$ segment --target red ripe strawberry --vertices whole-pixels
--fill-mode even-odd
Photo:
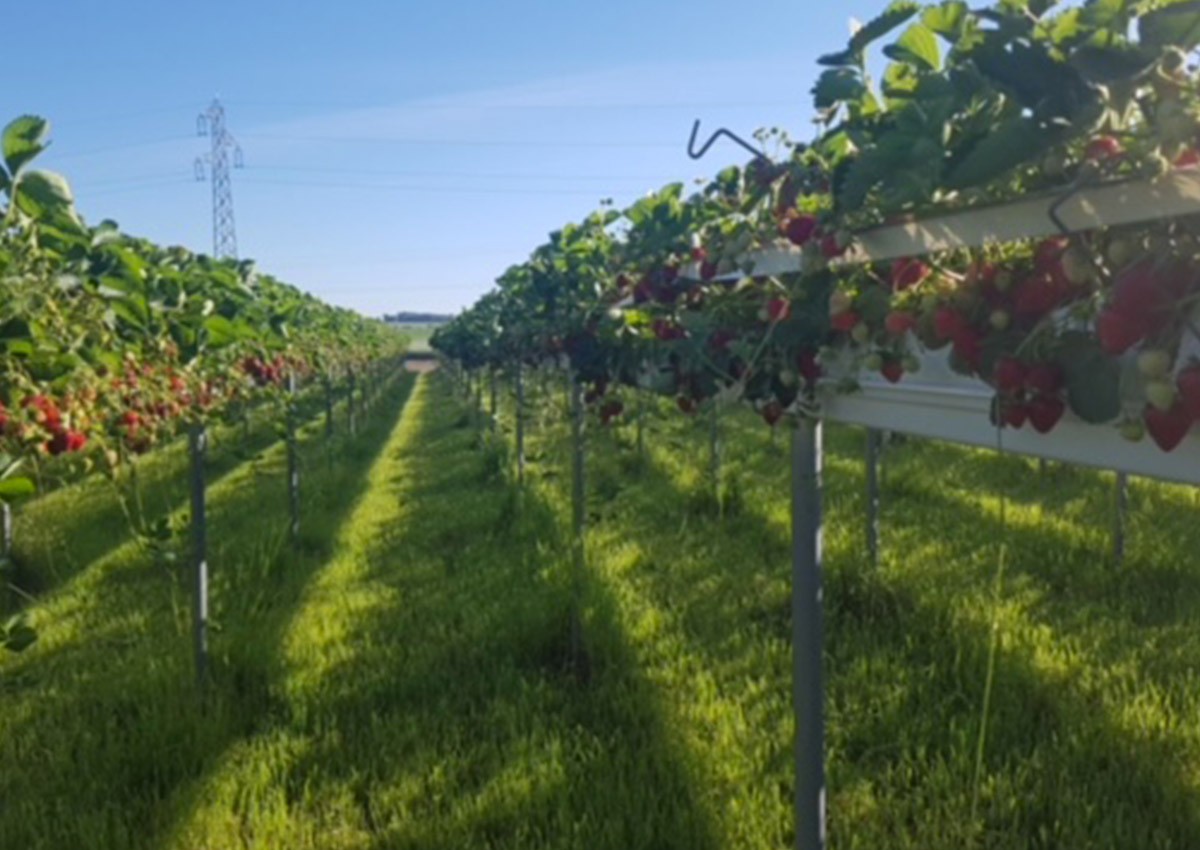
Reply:
[[[926,279],[931,274],[932,269],[922,261],[914,258],[905,258],[893,261],[891,272],[891,284],[894,291],[901,291],[911,288]]]
[[[1085,148],[1084,153],[1085,159],[1096,161],[1104,161],[1119,157],[1123,152],[1122,144],[1117,139],[1111,136],[1098,136],[1089,142]]]
[[[1099,315],[1096,325],[1098,339],[1103,350],[1114,356],[1121,355],[1145,336],[1146,332],[1145,326],[1138,318],[1110,308]]]
[[[1160,265],[1148,259],[1128,267],[1118,275],[1114,285],[1112,307],[1121,312],[1140,320],[1147,333],[1157,330],[1170,320],[1176,308],[1178,299],[1186,293],[1192,281],[1185,268],[1175,265]]]
[[[652,330],[657,339],[665,341],[677,338],[676,328],[674,324],[667,319],[657,318],[652,321]]]
[[[696,409],[696,401],[689,396],[679,395],[676,400],[678,408],[683,412],[690,415],[694,413]]]
[[[606,424],[623,413],[624,408],[623,403],[619,400],[614,399],[609,401],[601,408],[600,413],[601,420]]]
[[[69,452],[75,452],[83,450],[87,443],[87,438],[85,434],[77,431],[69,431],[67,434],[67,445],[66,450]]]
[[[708,258],[708,254],[706,248],[702,246],[697,246],[692,248],[692,258],[696,261],[702,261]]]
[[[1200,165],[1200,153],[1194,148],[1188,148],[1181,153],[1174,161],[1175,168],[1184,169],[1193,168]]]
[[[823,256],[828,259],[833,259],[839,257],[845,253],[846,247],[841,244],[836,234],[831,233],[824,236],[821,240],[820,245],[820,249]]]
[[[1027,373],[1025,365],[1018,359],[1011,357],[1004,357],[997,360],[993,376],[996,388],[1003,393],[1015,393],[1025,384]]]
[[[1002,415],[1004,424],[1010,427],[1017,429],[1023,427],[1029,415],[1029,408],[1024,404],[1016,402],[1007,401],[1002,404]]]
[[[1054,310],[1060,304],[1064,294],[1051,275],[1043,273],[1027,278],[1015,287],[1013,304],[1016,312],[1019,316],[1030,319],[1039,319]]]
[[[1039,363],[1029,367],[1025,382],[1031,391],[1040,395],[1052,395],[1058,392],[1062,384],[1062,373],[1061,368],[1054,364]]]
[[[902,336],[917,325],[917,319],[910,313],[902,311],[893,311],[885,318],[885,328],[891,335]]]
[[[968,325],[964,317],[957,311],[950,307],[942,306],[937,309],[934,315],[933,323],[936,336],[942,341],[955,339],[967,329]]]
[[[811,215],[797,214],[784,219],[781,225],[781,233],[795,245],[802,246],[812,239],[817,228],[817,218]]]
[[[725,351],[730,343],[736,339],[736,334],[727,329],[717,329],[709,339],[709,347],[715,351]]]
[[[643,279],[634,287],[633,296],[635,303],[644,303],[650,300],[653,295],[653,288],[651,283],[647,280]]]
[[[1192,366],[1183,370],[1177,377],[1177,386],[1181,403],[1195,421],[1200,422],[1200,366]]]
[[[905,373],[901,361],[889,360],[884,363],[880,370],[883,377],[891,383],[896,383],[900,381]]]
[[[717,263],[711,260],[706,259],[700,262],[699,272],[700,278],[706,281],[711,280],[716,277],[718,268]]]
[[[1169,411],[1162,411],[1152,405],[1146,405],[1143,415],[1147,431],[1162,451],[1169,452],[1175,449],[1185,438],[1192,424],[1192,417],[1182,403],[1177,402]]]
[[[1050,272],[1059,266],[1063,255],[1069,246],[1069,241],[1061,236],[1043,240],[1036,247],[1034,253],[1034,268],[1040,272]]]
[[[797,366],[799,373],[809,387],[813,386],[823,373],[823,369],[817,360],[815,351],[808,350],[800,352],[797,356]]]
[[[68,451],[70,442],[68,432],[61,430],[54,432],[50,440],[45,443],[45,448],[46,452],[53,456],[58,456]]]
[[[783,416],[784,410],[782,406],[778,401],[773,400],[766,403],[761,410],[761,414],[764,420],[769,426],[774,427]]]
[[[791,307],[789,299],[776,298],[768,300],[767,309],[767,314],[770,321],[779,322],[789,319],[791,315]]]
[[[1027,405],[1028,419],[1034,429],[1043,434],[1049,433],[1057,424],[1065,412],[1065,405],[1062,399],[1054,396],[1038,396]]]
[[[833,329],[842,332],[850,332],[858,325],[860,318],[856,311],[849,310],[830,318],[830,324]]]
[[[955,336],[953,342],[953,349],[955,354],[969,365],[973,370],[978,371],[980,367],[982,354],[982,337],[973,329],[967,326]]]

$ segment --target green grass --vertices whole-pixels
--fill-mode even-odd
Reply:
[[[724,514],[715,512],[707,475],[704,422],[652,414],[645,459],[634,453],[632,427],[592,431],[589,458],[589,568],[584,592],[586,664],[568,665],[570,591],[565,427],[559,381],[534,402],[528,487],[519,493],[510,479],[508,406],[498,435],[475,431],[444,375],[431,375],[382,402],[362,439],[308,469],[306,531],[299,553],[287,548],[278,446],[253,465],[230,469],[213,488],[217,674],[203,710],[191,684],[184,591],[128,543],[82,567],[31,608],[42,638],[27,654],[0,659],[0,847],[188,848],[785,848],[790,842],[791,735],[786,447],[746,412],[725,417]],[[1200,568],[1194,491],[1135,481],[1126,565],[1110,565],[1111,475],[1053,467],[1042,476],[1029,461],[917,440],[886,450],[881,568],[864,561],[861,431],[835,427],[827,433],[826,607],[831,847],[838,848],[1179,848],[1200,846]],[[995,671],[981,776],[975,781],[983,696],[994,633]],[[996,583],[1001,541],[1007,569]]]
[[[152,453],[132,460],[115,480],[98,474],[49,492],[32,502],[18,506],[15,516],[13,560],[17,569],[12,581],[25,592],[43,593],[128,540],[133,534],[131,522],[149,525],[187,502],[189,492],[187,474],[189,460],[186,439],[181,437]],[[281,439],[284,414],[277,404],[267,404],[250,411],[243,421],[215,424],[209,428],[209,449],[206,459],[206,478],[211,484]],[[319,386],[299,396],[298,413],[300,421],[324,421],[324,395]],[[344,400],[335,405],[335,427],[345,427],[346,412]]]
[[[406,347],[408,352],[418,354],[429,354],[432,350],[429,344],[429,340],[433,333],[441,325],[429,324],[402,324],[395,326],[407,337],[409,341]]]

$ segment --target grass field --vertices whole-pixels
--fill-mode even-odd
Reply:
[[[429,340],[434,331],[441,326],[434,324],[403,324],[395,326],[410,339],[407,348],[410,353],[427,354],[431,352]]]
[[[705,422],[671,414],[651,416],[645,458],[634,451],[632,427],[592,431],[589,458],[589,571],[584,590],[586,669],[567,673],[569,486],[560,382],[534,399],[528,487],[520,493],[509,478],[507,397],[499,435],[476,428],[444,374],[407,378],[377,407],[361,439],[339,446],[329,464],[313,432],[307,436],[305,536],[298,552],[286,546],[280,446],[222,472],[212,489],[216,681],[202,709],[191,684],[184,589],[133,543],[119,543],[63,576],[32,609],[42,639],[24,655],[0,657],[0,848],[108,848],[785,848],[790,840],[791,738],[786,444],[745,411],[726,416],[721,515],[707,479]],[[830,819],[832,848],[1184,848],[1200,846],[1200,562],[1199,503],[1193,490],[1135,481],[1127,561],[1119,570],[1110,565],[1111,475],[1054,467],[916,440],[889,448],[885,456],[882,567],[867,567],[862,541],[862,432],[834,427],[828,434],[826,572]],[[989,657],[995,668],[981,762],[978,758]]]

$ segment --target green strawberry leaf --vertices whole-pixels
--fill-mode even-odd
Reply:
[[[851,38],[846,49],[837,53],[824,55],[818,59],[818,64],[837,67],[860,64],[863,52],[869,45],[909,20],[920,10],[920,5],[912,0],[894,0],[883,13],[860,28]]]
[[[25,171],[18,177],[15,189],[15,201],[19,209],[34,220],[44,222],[68,231],[77,231],[83,226],[74,208],[74,200],[67,180],[57,173],[45,171]]]
[[[5,163],[11,176],[17,176],[21,169],[45,149],[49,132],[49,124],[45,119],[30,115],[24,115],[10,122],[4,129],[0,141]]]
[[[1051,144],[1050,135],[1040,128],[1033,119],[1024,116],[1008,119],[995,126],[991,133],[980,138],[949,172],[946,182],[951,188],[962,189],[986,183],[1036,156]]]
[[[891,59],[931,71],[938,71],[941,66],[941,56],[934,31],[920,23],[915,23],[907,29],[895,43],[884,48],[883,53]]]
[[[1138,31],[1140,43],[1144,46],[1158,48],[1174,46],[1186,51],[1190,51],[1200,44],[1200,0],[1184,0],[1180,2],[1164,4],[1157,8],[1146,12],[1138,18]]]
[[[922,24],[930,30],[953,43],[958,41],[963,32],[969,11],[967,3],[962,0],[949,0],[938,6],[930,7],[924,10],[921,17]]]
[[[24,477],[7,477],[0,480],[0,500],[7,501],[34,494],[37,490],[31,479]]]
[[[840,102],[860,99],[868,89],[857,72],[847,68],[837,68],[824,71],[812,91],[815,99],[815,107],[822,109],[829,108]]]

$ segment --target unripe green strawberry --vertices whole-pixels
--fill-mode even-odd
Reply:
[[[1061,177],[1065,172],[1067,164],[1067,158],[1065,154],[1058,149],[1047,154],[1044,158],[1042,164],[1042,169],[1045,174],[1050,177]]]
[[[921,362],[919,358],[914,355],[909,354],[904,357],[901,362],[905,373],[911,374],[915,374],[919,372],[921,367]]]
[[[855,326],[851,332],[851,337],[856,343],[863,344],[867,343],[870,339],[870,329],[866,324],[861,322]]]
[[[1090,283],[1095,275],[1093,266],[1085,250],[1077,245],[1072,245],[1063,254],[1061,258],[1061,265],[1065,276],[1071,283],[1080,286]]]
[[[1117,269],[1127,265],[1137,257],[1139,249],[1135,241],[1129,238],[1119,238],[1112,241],[1109,245],[1106,254],[1109,263]]]
[[[878,372],[882,367],[884,362],[882,356],[878,353],[873,353],[864,358],[864,368],[869,371],[874,372]]]
[[[993,280],[993,285],[996,290],[1000,292],[1006,292],[1012,287],[1014,280],[1012,273],[1007,270],[1000,270],[995,276]]]
[[[1177,397],[1176,387],[1167,381],[1159,380],[1154,380],[1147,383],[1144,389],[1147,400],[1153,407],[1164,412],[1168,412],[1174,407]]]
[[[851,308],[853,301],[852,297],[848,293],[843,290],[838,289],[833,291],[830,296],[829,303],[830,316],[842,314]]]
[[[1131,442],[1138,442],[1145,438],[1145,427],[1142,421],[1138,420],[1127,420],[1120,425],[1119,432],[1121,437]]]
[[[1139,371],[1143,376],[1149,379],[1163,378],[1170,370],[1172,363],[1170,354],[1166,351],[1159,349],[1150,349],[1141,352],[1138,356],[1137,363]]]
[[[989,315],[989,323],[996,331],[1005,331],[1011,324],[1011,316],[1007,310],[997,308]]]

